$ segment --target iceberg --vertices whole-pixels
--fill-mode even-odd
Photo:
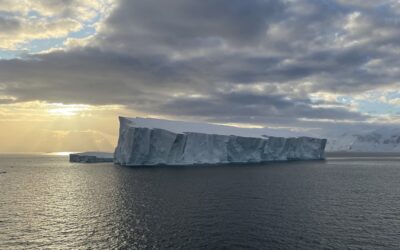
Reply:
[[[294,137],[290,138],[261,135],[255,135],[252,129],[253,137],[245,137],[246,129],[234,135],[229,133],[237,129],[228,126],[172,121],[153,119],[120,117],[119,139],[114,155],[114,163],[127,166],[176,165],[226,164],[255,163],[274,161],[307,160],[324,160],[324,151],[327,140],[308,137]],[[220,134],[212,133],[219,130]]]
[[[82,153],[73,153],[69,155],[70,162],[89,163],[109,162],[113,162],[113,153],[97,152],[84,152]]]

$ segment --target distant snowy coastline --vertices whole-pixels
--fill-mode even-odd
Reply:
[[[355,132],[349,132],[336,136],[332,136],[328,141],[326,148],[326,152],[360,152],[395,153],[400,152],[400,129],[394,128],[381,128],[367,131]]]

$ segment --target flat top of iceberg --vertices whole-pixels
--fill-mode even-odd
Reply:
[[[260,128],[243,128],[231,126],[196,122],[191,122],[170,120],[150,118],[135,117],[137,118],[120,117],[120,120],[125,119],[133,123],[132,125],[135,127],[156,128],[163,129],[176,133],[192,132],[209,134],[230,135],[248,137],[265,138],[269,136],[283,137],[287,137],[310,136],[304,133],[297,133],[292,131],[276,129]]]
[[[72,155],[87,156],[94,156],[98,158],[113,158],[113,153],[103,152],[97,152],[94,151],[90,152],[86,152],[76,153],[72,153]]]

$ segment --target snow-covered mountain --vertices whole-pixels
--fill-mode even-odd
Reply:
[[[381,128],[379,129],[350,133],[345,133],[341,135],[328,138],[328,142],[326,147],[326,151],[334,152],[335,151],[363,152],[400,152],[400,128]]]

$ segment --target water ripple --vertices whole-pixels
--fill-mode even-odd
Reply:
[[[400,182],[400,161],[379,158],[357,159],[338,158],[323,162],[311,162],[268,164],[264,166],[230,166],[193,168],[189,167],[137,168],[120,167],[109,164],[80,165],[68,163],[66,158],[50,156],[1,156],[0,163],[0,197],[0,249],[208,249],[398,249],[400,240]]]

